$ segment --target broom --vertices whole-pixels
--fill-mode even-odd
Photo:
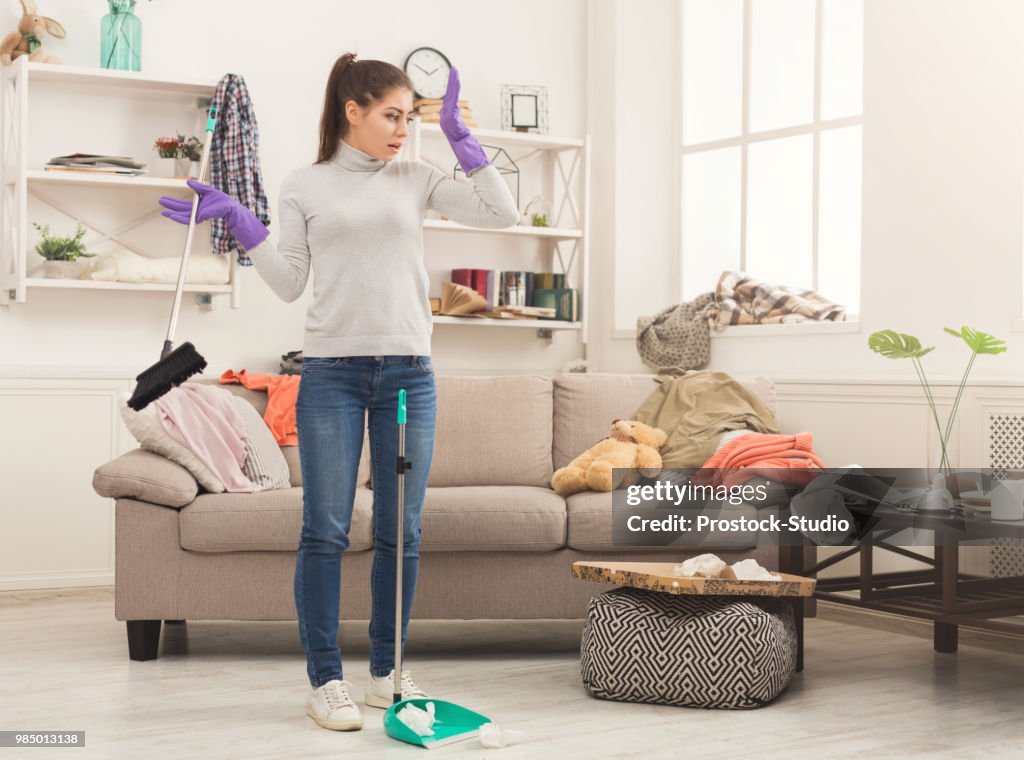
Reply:
[[[196,224],[196,218],[199,202],[199,193],[194,193],[185,247],[181,263],[168,330],[159,361],[138,375],[136,389],[126,405],[138,412],[190,377],[203,371],[207,365],[205,358],[199,354],[191,342],[185,342],[177,348],[173,348],[173,341]],[[212,106],[209,110],[203,151],[198,180],[203,181],[208,165],[213,132],[216,122],[217,108]]]

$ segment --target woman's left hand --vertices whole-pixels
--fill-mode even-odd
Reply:
[[[447,87],[440,112],[440,127],[448,140],[463,170],[467,175],[491,163],[480,144],[471,133],[462,120],[458,103],[461,86],[457,68],[451,67]]]

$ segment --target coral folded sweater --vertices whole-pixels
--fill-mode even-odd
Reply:
[[[266,390],[268,395],[267,407],[264,413],[263,418],[280,446],[291,446],[298,445],[295,409],[301,375],[272,375],[265,373],[249,373],[244,369],[237,372],[230,370],[225,371],[220,378],[221,384],[238,383],[251,390]]]
[[[738,485],[758,475],[786,482],[804,484],[815,478],[826,467],[812,449],[812,435],[809,431],[793,435],[752,433],[735,438],[724,445],[704,463],[703,470],[714,470],[704,477],[715,484]]]

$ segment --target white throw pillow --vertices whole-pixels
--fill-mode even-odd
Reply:
[[[225,486],[217,477],[190,449],[173,439],[164,428],[155,405],[150,404],[140,411],[136,411],[127,406],[128,393],[122,395],[120,407],[121,416],[129,431],[143,449],[159,454],[185,467],[208,492],[221,493],[225,491]]]
[[[289,466],[271,431],[258,411],[245,399],[235,396],[234,401],[245,422],[247,433],[247,439],[245,443],[246,457],[243,467],[244,474],[260,491],[291,487]]]

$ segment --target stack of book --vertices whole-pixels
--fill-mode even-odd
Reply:
[[[565,275],[561,273],[461,268],[451,270],[451,282],[473,290],[481,297],[483,304],[477,308],[488,316],[547,319],[570,321],[579,321],[579,302],[577,289],[565,288]]]
[[[145,164],[139,163],[130,157],[86,154],[77,153],[68,155],[51,158],[44,168],[48,171],[60,171],[85,172],[134,176],[145,174]]]
[[[443,99],[421,98],[414,101],[414,110],[419,116],[422,122],[427,123],[440,123],[440,112]],[[465,125],[469,128],[475,128],[478,126],[473,118],[467,101],[459,99],[458,104],[460,108],[461,117]]]

